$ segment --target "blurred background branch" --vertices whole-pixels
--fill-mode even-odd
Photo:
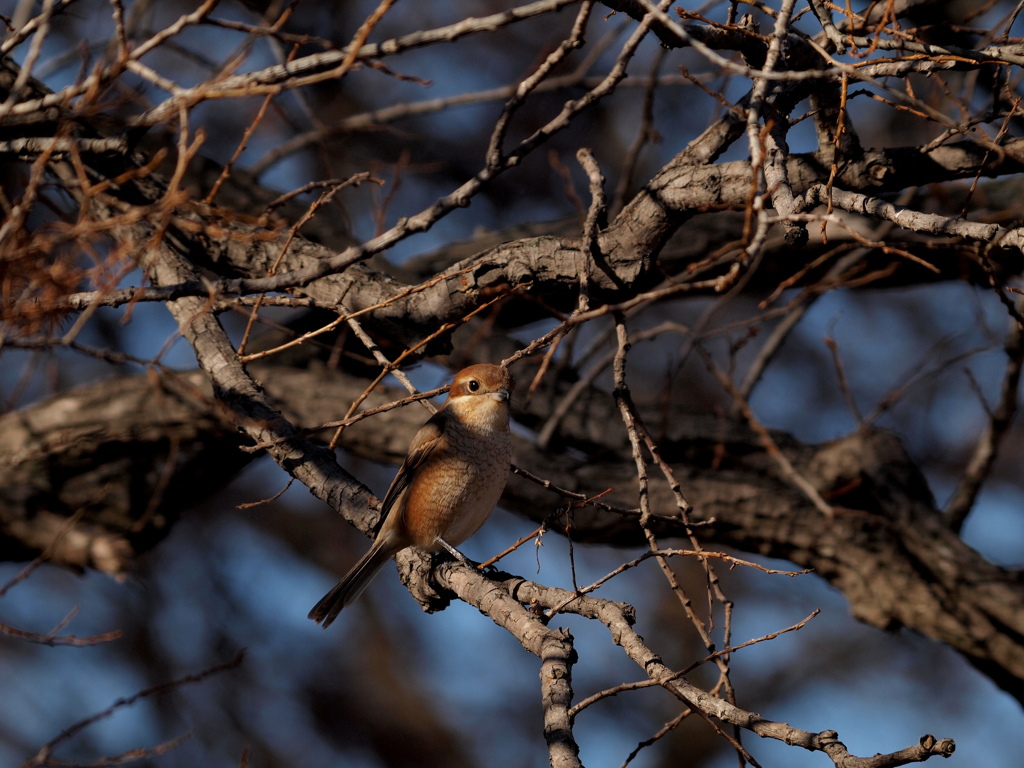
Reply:
[[[483,0],[446,4],[25,0],[0,11],[8,33],[0,46],[0,531],[0,657],[6,688],[0,707],[0,756],[26,764],[493,765],[692,765],[900,765],[937,756],[998,768],[1020,759],[1024,692],[1024,496],[1020,420],[1023,127],[1019,8],[1000,0],[977,7],[940,0],[841,7],[819,2],[670,4],[544,0],[515,6]],[[465,549],[482,561],[536,532],[486,572],[438,558],[399,557],[400,580],[384,578],[326,634],[304,619],[310,604],[364,547],[382,491],[427,412],[410,393],[442,387],[462,365],[509,359],[517,381],[514,474],[493,520]],[[198,685],[178,685],[197,668],[221,672]]]

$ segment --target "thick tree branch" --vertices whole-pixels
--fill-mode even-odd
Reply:
[[[773,478],[772,464],[756,434],[738,425],[726,429],[713,419],[679,418],[659,448],[684,485],[702,541],[785,559],[811,569],[843,591],[858,619],[885,630],[904,625],[956,648],[1005,689],[1024,700],[1024,649],[1017,640],[1024,630],[1018,606],[1024,599],[1024,587],[1016,576],[985,561],[946,527],[921,475],[895,437],[885,431],[865,432],[825,446],[802,445],[777,432],[772,437],[802,474],[837,510],[829,521],[783,481]],[[117,452],[146,456],[134,443],[124,444],[123,435],[150,435],[157,449],[177,432],[182,454],[193,458],[178,464],[169,487],[202,495],[209,487],[188,480],[200,466],[222,474],[241,464],[235,436],[223,429],[220,412],[207,394],[182,399],[175,378],[163,378],[161,387],[143,377],[121,380],[118,400],[83,422],[71,453],[53,442],[70,425],[48,418],[105,398],[104,386],[87,388],[35,408],[0,418],[0,443],[13,449],[0,463],[2,484],[14,514],[46,504],[59,511],[72,505],[63,495],[98,496],[97,514],[128,530],[149,506],[147,494],[101,496],[104,478],[114,474],[94,465],[95,475],[83,473],[75,455],[110,456],[111,471],[123,466]],[[606,455],[602,461],[549,453],[518,440],[515,451],[517,464],[559,486],[594,494],[609,487],[632,488],[628,445],[601,427],[615,417],[614,405],[604,396],[590,391],[560,420],[558,443],[589,447]],[[306,426],[338,419],[340,409],[362,392],[363,383],[315,368],[306,371],[257,365],[253,370],[271,397],[285,409],[291,421]],[[346,429],[344,447],[376,460],[398,461],[423,416],[418,407],[386,412]],[[645,544],[638,518],[591,509],[576,516],[573,540],[630,547]],[[561,502],[555,493],[514,477],[502,503],[540,522]],[[686,536],[670,487],[652,482],[653,529],[659,537]],[[60,486],[44,492],[33,491],[25,472],[44,456]],[[155,453],[153,468],[143,463],[123,482],[154,486],[166,454]],[[345,509],[368,531],[374,518],[367,503],[353,500]],[[542,423],[541,404],[559,401],[553,394],[533,399],[532,412],[516,414],[527,423]],[[123,426],[105,431],[100,425],[116,410]],[[374,393],[365,406],[381,405],[389,396]],[[21,540],[17,527],[3,531],[8,541]],[[199,376],[190,375],[198,391],[210,392]],[[630,499],[616,494],[610,498],[629,508]],[[168,500],[180,505],[191,497],[178,494]]]

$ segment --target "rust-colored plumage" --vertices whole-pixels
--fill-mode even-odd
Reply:
[[[344,607],[356,599],[381,567],[398,552],[409,547],[433,552],[443,547],[439,539],[454,547],[465,541],[481,527],[497,503],[505,486],[511,461],[511,437],[509,427],[509,401],[515,382],[508,370],[496,365],[473,365],[456,374],[444,406],[416,433],[404,462],[388,490],[382,504],[383,523],[370,550],[310,612],[308,617],[327,627]]]

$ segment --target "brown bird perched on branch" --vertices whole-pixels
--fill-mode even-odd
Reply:
[[[485,364],[467,367],[455,375],[445,405],[415,434],[407,456],[382,501],[382,524],[371,548],[356,564],[312,609],[308,616],[326,628],[344,607],[356,599],[381,567],[399,551],[411,547],[430,552],[460,545],[484,524],[504,490],[511,462],[511,444],[509,399],[516,383],[507,368]]]

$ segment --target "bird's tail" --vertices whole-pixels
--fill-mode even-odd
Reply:
[[[369,550],[352,568],[309,612],[308,617],[325,628],[331,624],[342,609],[357,599],[382,566],[392,557],[394,551],[387,533],[380,534]]]

